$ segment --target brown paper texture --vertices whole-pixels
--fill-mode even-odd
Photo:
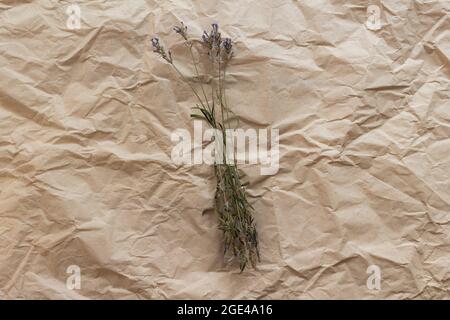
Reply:
[[[0,299],[349,299],[449,299],[450,271],[450,104],[450,34],[449,1],[289,1],[285,0],[231,1],[76,1],[80,9],[80,29],[69,29],[67,7],[76,2],[64,1],[5,1],[0,6]],[[223,34],[234,39],[236,56],[228,71],[228,102],[245,128],[278,128],[280,132],[280,167],[277,175],[261,176],[257,165],[242,166],[251,181],[248,188],[260,236],[262,260],[257,270],[249,269],[241,274],[222,257],[221,236],[212,208],[215,184],[212,168],[208,165],[176,166],[171,159],[171,133],[179,127],[192,131],[191,110],[195,103],[193,95],[166,63],[151,52],[150,39],[156,35],[180,57],[184,48],[170,28],[182,19],[197,36],[213,22],[219,22]],[[380,290],[369,288],[370,265],[380,270]],[[80,268],[80,289],[67,285],[74,274],[69,267]],[[369,20],[368,5],[378,6],[380,20]],[[191,72],[188,66],[181,66],[183,72]]]

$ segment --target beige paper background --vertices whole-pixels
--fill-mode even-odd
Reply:
[[[33,1],[1,1],[0,14],[0,298],[66,299],[267,298],[309,299],[449,298],[450,230],[450,119],[449,88],[450,26],[449,1],[372,1],[381,8],[382,29],[374,32],[366,28],[368,1],[298,1],[294,0],[198,1],[77,1],[81,9],[81,29],[73,31],[66,27],[68,1]],[[262,261],[257,269],[238,274],[237,269],[225,264],[221,254],[221,237],[213,214],[200,215],[211,206],[214,192],[213,174],[210,166],[177,167],[170,161],[170,133],[177,128],[193,129],[189,116],[194,100],[188,88],[176,80],[174,72],[151,52],[149,39],[156,34],[177,52],[182,50],[170,29],[180,18],[196,35],[216,20],[236,44],[236,57],[229,71],[229,101],[245,127],[261,128],[274,127],[280,130],[280,170],[276,176],[259,176],[259,167],[245,166],[251,182],[249,189],[261,240]],[[366,286],[368,265],[379,265],[382,274],[381,291],[371,291]],[[66,288],[67,266],[78,265],[81,270],[81,290],[70,290]]]

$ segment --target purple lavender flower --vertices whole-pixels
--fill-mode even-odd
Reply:
[[[158,38],[156,37],[155,37],[151,39],[151,41],[153,48],[153,52],[157,53],[158,54],[164,59],[168,62],[172,64],[173,60],[172,61],[172,56],[170,51],[166,52],[164,48],[160,43]]]
[[[221,33],[220,35],[219,29],[219,25],[217,23],[213,23],[212,25],[212,29],[210,37],[212,38],[213,42],[215,42],[216,45],[220,45]]]
[[[213,34],[217,34],[218,33],[219,25],[216,23],[214,23],[212,24]]]
[[[202,36],[202,39],[204,43],[208,43],[209,40],[209,36],[205,30]]]
[[[231,59],[233,55],[232,48],[232,41],[229,37],[222,40],[221,35],[219,31],[219,25],[216,23],[212,23],[212,29],[208,32],[204,30],[202,37],[202,41],[205,46],[208,50],[208,56],[213,60],[220,59],[218,60],[223,62],[227,61]]]
[[[204,45],[209,49],[207,50],[211,50],[213,46],[213,40],[212,36],[210,36],[205,30],[202,36],[202,38]]]
[[[232,47],[232,40],[229,38],[225,38],[222,43],[223,48],[224,48],[226,53],[229,54],[231,53]]]
[[[187,25],[186,27],[182,21],[180,26],[176,26],[172,29],[177,33],[179,34],[186,40],[188,40],[187,33]]]
[[[159,48],[159,39],[155,37],[151,39],[151,42],[154,49],[154,51],[157,50],[158,46]]]

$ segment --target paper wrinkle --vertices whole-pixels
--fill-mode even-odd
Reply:
[[[0,227],[0,299],[332,299],[449,299],[450,250],[450,110],[449,60],[450,56],[450,2],[384,1],[378,4],[381,11],[381,30],[375,31],[367,29],[367,3],[304,2],[279,0],[202,2],[137,0],[132,2],[81,2],[81,30],[68,30],[66,4],[48,0],[35,2],[3,1],[0,5]],[[189,116],[196,99],[167,64],[151,52],[150,38],[159,36],[188,77],[195,76],[183,57],[184,46],[170,29],[179,19],[185,22],[191,32],[198,35],[213,22],[220,23],[223,34],[234,39],[236,54],[228,73],[227,100],[245,128],[278,128],[280,133],[280,168],[275,176],[259,176],[259,166],[242,165],[250,183],[248,189],[260,237],[262,260],[257,270],[248,269],[242,274],[222,257],[221,236],[212,208],[215,186],[213,170],[209,165],[177,166],[171,161],[171,133],[179,128],[194,132]],[[369,290],[366,284],[370,264],[381,269],[381,290]],[[67,286],[69,265],[80,266],[82,288],[73,290]]]

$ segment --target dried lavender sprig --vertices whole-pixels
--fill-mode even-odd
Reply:
[[[172,55],[170,49],[167,54],[164,48],[160,43],[159,38],[155,37],[150,40],[152,41],[151,42],[153,47],[153,52],[157,53],[158,54],[165,60],[169,63],[170,63],[180,76],[190,87],[198,99],[201,105],[204,106],[202,99],[200,97],[193,86],[192,85],[185,77],[175,65],[174,66]]]
[[[226,53],[229,54],[232,52],[232,40],[229,38],[225,38],[222,43],[222,47],[224,48]]]
[[[214,23],[210,32],[204,31],[202,37],[202,44],[206,47],[208,51],[208,55],[212,61],[217,61],[223,63],[227,63],[233,56],[232,46],[232,41],[230,38],[226,38],[222,39],[221,34],[219,31],[219,25],[216,23]]]
[[[219,31],[219,26],[217,23],[213,23],[211,31],[209,33],[205,31],[203,32],[202,39],[203,43],[206,47],[208,50],[208,56],[209,56],[211,60],[221,59],[221,53],[222,43],[221,34]]]
[[[187,26],[185,26],[183,22],[180,22],[180,26],[176,26],[172,29],[178,34],[181,35],[184,39],[184,40],[188,41],[187,30],[188,29]]]
[[[172,55],[170,49],[167,54],[164,48],[160,43],[159,39],[155,37],[151,39],[151,42],[153,47],[153,51],[158,54],[165,60],[171,64],[173,64],[173,62]]]
[[[253,267],[259,259],[258,237],[252,213],[253,209],[247,199],[247,195],[235,163],[228,163],[224,155],[225,164],[214,164],[214,171],[217,179],[215,201],[215,209],[219,217],[219,228],[223,233],[225,254],[231,252],[239,262],[241,271],[250,263]],[[228,111],[225,94],[225,79],[227,63],[233,55],[231,39],[227,38],[222,40],[218,24],[214,23],[210,32],[204,31],[202,37],[203,43],[207,49],[208,55],[217,69],[219,77],[217,89],[214,82],[210,82],[212,95],[210,105],[203,89],[203,83],[200,83],[205,98],[205,102],[200,98],[191,82],[178,70],[173,62],[170,52],[166,55],[164,49],[157,38],[152,39],[154,51],[159,54],[174,67],[181,77],[190,87],[199,100],[200,104],[197,108],[202,114],[192,114],[192,118],[199,118],[209,123],[211,127],[222,131],[224,145],[222,150],[226,150],[226,124],[229,120]],[[192,49],[192,42],[188,40],[187,27],[183,23],[173,29],[176,33],[180,34],[189,46],[198,79],[199,75]],[[216,104],[220,105],[219,120],[216,116],[217,109]]]
[[[200,74],[198,68],[196,60],[194,56],[193,49],[193,42],[189,40],[187,31],[188,27],[181,21],[179,26],[175,26],[173,29],[176,33],[182,36],[182,37],[185,41],[185,43],[189,49],[192,60],[196,73],[197,78],[200,78]],[[204,88],[203,83],[199,83],[202,91],[206,106],[210,109],[211,109],[211,107]]]

